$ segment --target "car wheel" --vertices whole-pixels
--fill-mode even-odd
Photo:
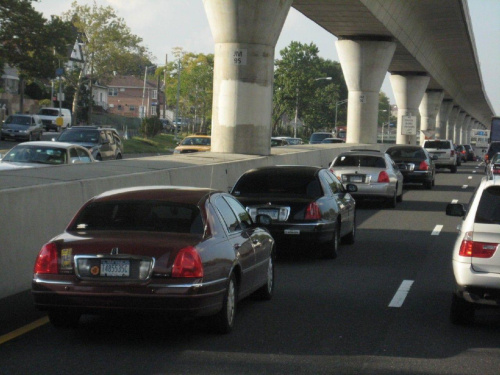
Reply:
[[[256,295],[259,299],[266,300],[271,300],[274,290],[274,249],[270,256],[268,261],[267,274],[267,279],[266,283],[260,288],[256,291]]]
[[[427,190],[431,190],[433,185],[433,181],[426,181],[424,182],[424,186]]]
[[[464,300],[463,298],[459,297],[454,293],[452,299],[451,307],[450,312],[450,319],[453,324],[460,325],[469,325],[474,322],[475,308],[473,304]]]
[[[354,214],[353,227],[351,232],[349,233],[342,239],[344,244],[354,244],[355,240],[356,230],[356,214]]]
[[[33,135],[34,134],[30,133],[28,139],[28,141],[33,141],[34,140]]]
[[[102,161],[102,156],[99,154],[97,154],[95,158],[96,160],[101,161]]]
[[[451,173],[456,173],[457,171],[457,166],[455,165],[454,167],[453,165],[450,169]]]
[[[387,201],[387,206],[390,208],[396,208],[397,202],[397,186],[395,191],[393,197],[389,198]]]
[[[339,246],[340,244],[340,237],[339,224],[337,223],[333,234],[333,238],[325,244],[324,245],[323,252],[322,254],[324,258],[329,259],[333,259],[337,258]]]
[[[118,160],[122,159],[122,155],[119,153],[118,155],[117,153],[116,160]]]
[[[57,328],[75,328],[78,324],[81,314],[74,312],[63,311],[57,310],[53,310],[48,312],[49,321],[52,325]]]
[[[234,326],[234,321],[236,312],[237,292],[237,288],[236,279],[233,273],[230,276],[227,286],[227,288],[224,296],[222,309],[217,314],[212,317],[213,321],[213,326],[217,333],[226,334],[231,332]]]
[[[403,192],[401,192],[401,194],[396,198],[397,202],[402,202],[403,200]]]

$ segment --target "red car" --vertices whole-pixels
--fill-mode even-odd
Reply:
[[[119,310],[170,313],[182,316],[210,316],[218,332],[227,333],[233,328],[237,301],[252,294],[257,294],[264,299],[271,299],[274,287],[274,240],[267,230],[259,227],[235,198],[226,193],[209,189],[155,186],[131,188],[109,191],[95,197],[82,206],[64,231],[42,247],[35,263],[32,290],[36,308],[48,311],[49,320],[55,326],[76,326],[82,314]],[[263,215],[256,218],[257,223],[270,224],[270,217]]]

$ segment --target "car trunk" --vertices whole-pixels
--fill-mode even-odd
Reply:
[[[278,197],[273,195],[265,196],[260,195],[259,197],[242,197],[238,196],[237,198],[249,211],[254,221],[257,214],[267,214],[275,221],[284,221],[289,222],[300,221],[304,221],[305,217],[305,213],[309,205],[317,199],[311,198],[301,198],[296,196]],[[281,220],[280,219],[280,209],[282,210],[281,219],[283,219],[286,211],[286,220]],[[252,210],[256,208],[256,212]]]
[[[473,230],[473,241],[487,244],[483,247],[487,250],[496,250],[492,256],[488,258],[472,257],[472,268],[477,272],[484,272],[500,274],[500,249],[498,249],[500,242],[500,224],[491,224],[475,223]]]

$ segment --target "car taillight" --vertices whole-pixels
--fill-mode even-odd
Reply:
[[[459,255],[465,257],[487,258],[491,258],[495,252],[499,244],[495,243],[478,242],[472,241],[472,232],[467,232],[460,246]]]
[[[172,268],[172,277],[193,278],[199,278],[203,277],[203,267],[202,263],[201,258],[198,252],[195,248],[190,246],[185,248],[181,249],[177,255]]]
[[[455,151],[451,150],[450,155],[450,156],[454,156],[455,155]]]
[[[379,174],[377,182],[380,183],[388,183],[390,182],[389,177],[386,171],[381,171]]]
[[[306,210],[305,217],[306,220],[316,220],[321,219],[321,213],[318,204],[315,202],[311,202],[308,206]]]
[[[495,165],[497,164],[493,165],[492,172],[494,174],[500,174],[500,165]]]
[[[425,162],[427,161],[422,161],[419,166],[419,170],[427,171],[429,169],[429,165]]]
[[[43,246],[39,253],[35,263],[34,270],[35,274],[58,274],[58,256],[57,247],[55,243],[48,243]]]

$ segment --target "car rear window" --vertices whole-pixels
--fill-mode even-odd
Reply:
[[[493,224],[500,224],[500,186],[493,186],[484,190],[481,196],[480,200],[476,214],[475,223]]]
[[[244,175],[239,179],[233,190],[233,195],[238,196],[244,196],[275,195],[281,197],[301,197],[316,198],[323,195],[322,188],[317,176],[308,171],[284,171],[271,170],[269,171],[263,171],[251,172]]]
[[[95,130],[81,130],[83,131],[75,130],[68,130],[63,132],[57,140],[61,142],[70,142],[93,143],[97,143],[99,139],[99,131]]]
[[[386,164],[384,158],[375,156],[365,155],[341,155],[337,158],[336,158],[333,165],[335,166],[358,167],[367,167],[382,168],[386,168]]]
[[[310,138],[310,141],[321,141],[326,138],[330,138],[332,135],[328,133],[320,134],[322,133],[313,133]]]
[[[53,116],[59,116],[59,111],[54,109],[40,109],[39,113],[40,115]]]
[[[112,230],[169,232],[180,233],[203,234],[203,223],[199,208],[193,205],[185,205],[176,203],[159,201],[110,201],[108,202],[95,202],[86,206],[76,219],[70,230],[100,230],[107,231]]]
[[[424,146],[425,148],[438,149],[450,149],[450,143],[447,141],[426,141]]]
[[[394,159],[402,158],[403,159],[415,159],[422,160],[426,159],[426,157],[425,153],[421,148],[417,147],[415,148],[391,148],[386,151],[386,153]]]

